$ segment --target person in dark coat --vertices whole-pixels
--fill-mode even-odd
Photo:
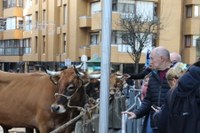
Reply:
[[[167,96],[167,101],[156,116],[158,126],[159,130],[160,133],[200,133],[200,61],[199,61],[190,66],[187,72],[182,76],[180,78],[177,83],[176,87],[171,91],[170,90]]]
[[[170,57],[169,52],[168,50],[162,47],[157,47],[153,49],[151,53],[151,64],[152,70],[150,74],[148,87],[146,96],[145,96],[141,106],[137,109],[131,112],[122,112],[123,114],[127,114],[129,115],[129,119],[136,119],[145,116],[145,118],[142,133],[157,133],[157,127],[155,127],[151,121],[151,116],[154,112],[154,110],[150,107],[153,105],[161,107],[164,103],[165,99],[167,93],[170,88],[168,83],[165,77],[166,72],[167,72],[171,65]]]
[[[174,65],[174,66],[169,69],[166,75],[166,78],[171,88],[168,93],[167,95],[167,97],[171,97],[169,96],[168,95],[169,95],[173,92],[180,77],[186,72],[188,68],[187,69],[187,64],[186,64],[179,62]],[[166,107],[165,103],[162,107],[163,108],[154,108],[152,105],[152,110],[153,108],[155,112],[152,117],[154,125],[158,125],[156,126],[160,129],[161,128],[162,132],[163,133],[166,131],[166,122],[163,121],[162,124],[161,124],[159,120],[161,115],[161,113],[166,113],[161,111],[165,111],[167,110],[162,109]],[[165,119],[167,122],[167,120],[168,119],[163,117],[163,120]],[[164,126],[162,128],[158,126],[160,125]],[[161,133],[161,131],[159,131],[160,133]]]

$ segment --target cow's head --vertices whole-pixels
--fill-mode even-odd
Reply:
[[[112,73],[110,76],[110,94],[112,94],[121,93],[123,88],[124,88],[128,85],[127,84],[126,82],[123,74],[119,72],[114,72],[116,73]]]
[[[85,101],[85,95],[84,84],[88,81],[84,80],[87,79],[83,73],[79,73],[75,67],[70,67],[72,68],[68,68],[59,72],[56,72],[51,75],[53,75],[53,78],[50,79],[57,85],[58,91],[55,95],[56,99],[55,103],[51,105],[51,108],[53,112],[58,113],[64,113],[69,106],[83,106]],[[54,77],[58,77],[56,81],[54,81]]]

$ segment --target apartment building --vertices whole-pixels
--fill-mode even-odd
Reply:
[[[96,56],[101,57],[101,36],[102,27],[101,23],[102,9],[102,0],[2,0],[0,3],[0,65],[3,70],[15,69],[20,67],[25,71],[31,69],[35,69],[38,65],[43,64],[54,70],[66,64],[78,64],[81,60],[82,55],[86,55],[90,59]],[[172,52],[177,52],[181,54],[185,63],[193,63],[196,59],[200,57],[200,53],[198,49],[198,42],[200,31],[200,0],[181,0],[177,1],[173,0],[112,0],[112,31],[111,54],[111,64],[118,69],[130,70],[133,66],[133,61],[127,52],[129,48],[122,40],[119,36],[121,30],[117,22],[119,22],[120,14],[126,13],[130,10],[135,10],[141,12],[153,18],[151,19],[159,18],[164,28],[159,33],[159,38],[155,41],[152,37],[152,41],[149,42],[151,46],[163,46],[167,48]],[[141,58],[140,63],[145,64],[145,51]]]

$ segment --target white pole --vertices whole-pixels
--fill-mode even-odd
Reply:
[[[109,113],[108,109],[109,105],[109,86],[110,80],[109,82],[110,72],[110,51],[111,39],[112,15],[112,0],[103,0],[102,23],[102,46],[101,53],[102,51],[101,66],[101,74],[100,93],[100,109],[99,128],[99,133],[108,133],[108,125]]]
[[[121,127],[122,125],[121,133],[126,133],[126,126],[127,116],[128,115],[122,114],[122,123]]]

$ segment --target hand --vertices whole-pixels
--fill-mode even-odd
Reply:
[[[126,81],[128,78],[130,78],[130,75],[128,74],[124,74],[123,76]]]
[[[126,112],[122,112],[122,114],[127,114],[131,117],[128,117],[128,119],[135,119],[136,118],[136,114],[133,112],[128,112],[124,111]]]
[[[156,112],[159,112],[161,108],[157,106],[153,106],[152,104],[151,108]]]

